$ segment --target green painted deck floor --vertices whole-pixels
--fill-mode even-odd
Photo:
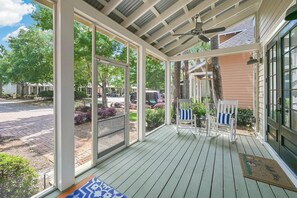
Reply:
[[[256,198],[261,197],[274,198],[297,197],[297,193],[243,177],[239,159],[238,152],[245,153],[268,158],[272,158],[271,156],[261,143],[253,137],[249,136],[238,136],[236,143],[229,143],[227,136],[221,136],[212,139],[204,136],[194,136],[190,133],[186,133],[176,134],[174,126],[165,126],[147,137],[146,141],[142,143],[137,143],[110,158],[84,174],[77,178],[78,182],[84,178],[92,174],[115,188],[129,197],[166,197],[199,197],[203,198],[210,197],[218,198],[222,197],[229,198],[235,197],[242,198]],[[48,197],[55,197],[59,194],[57,190]]]

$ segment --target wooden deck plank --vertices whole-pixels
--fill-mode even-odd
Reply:
[[[202,153],[202,147],[204,146],[206,139],[206,137],[205,136],[201,136],[199,143],[198,141],[198,145],[196,148],[194,152],[195,154],[190,160],[186,167],[186,168],[179,181],[175,189],[171,189],[173,190],[172,198],[177,198],[184,197],[192,175],[193,175],[194,170],[198,160],[199,160],[200,156]]]
[[[206,160],[206,164],[202,179],[201,183],[198,190],[198,194],[197,197],[210,197],[212,180],[213,180],[213,175],[216,152],[217,138],[216,138],[208,140],[210,141],[210,147],[208,155]]]
[[[142,164],[151,157],[151,156],[160,154],[160,148],[164,147],[166,149],[166,145],[170,144],[173,139],[173,141],[178,140],[175,138],[176,134],[172,133],[168,136],[162,142],[160,139],[155,141],[152,145],[152,146],[147,149],[144,150],[144,152],[138,153],[136,152],[137,155],[131,155],[124,160],[113,167],[113,169],[109,169],[102,174],[101,175],[99,170],[96,174],[97,175],[104,181],[108,181],[110,184],[124,173],[135,166],[138,167],[139,164]],[[133,164],[129,166],[127,164]],[[107,167],[104,168],[108,168],[108,165]]]
[[[176,139],[176,134],[173,134],[173,135],[166,144],[162,145],[161,144],[157,147],[156,147],[147,154],[142,158],[139,158],[135,159],[135,162],[130,161],[132,162],[128,163],[133,165],[127,167],[125,168],[123,167],[119,173],[118,172],[119,176],[113,175],[114,180],[109,180],[115,188],[117,188],[124,183],[129,186],[134,180],[140,176],[147,169],[154,163],[158,160],[161,154],[165,152],[170,152],[171,148],[172,149],[171,145],[175,143],[175,141],[178,141],[177,137]]]
[[[238,136],[236,143],[229,144],[227,136],[223,136],[213,139],[203,136],[198,136],[196,140],[190,133],[177,135],[173,126],[165,126],[146,138],[145,142],[136,143],[128,148],[111,157],[85,173],[76,178],[76,183],[93,174],[108,183],[116,189],[130,197],[223,197],[227,198],[232,197],[244,198],[267,197],[271,198],[276,197],[282,197],[297,198],[297,193],[243,177],[239,159],[238,152],[250,154],[268,158],[272,158],[264,146],[257,140],[253,137]],[[56,197],[61,194],[58,190],[46,197]]]
[[[198,188],[200,184],[203,173],[203,171],[205,167],[206,159],[208,154],[210,142],[208,137],[204,143],[203,147],[202,148],[201,154],[195,166],[194,172],[192,173],[191,178],[186,191],[185,196],[186,197],[196,196],[198,193]]]
[[[222,135],[218,137],[215,160],[213,178],[213,182],[211,186],[211,197],[216,198],[224,197],[223,196],[223,151],[222,147],[223,143],[223,137]]]
[[[224,175],[223,179],[224,197],[233,198],[233,197],[235,198],[236,196],[236,194],[235,187],[233,170],[231,158],[231,154],[229,148],[229,141],[227,138],[223,138],[223,175]]]
[[[197,137],[192,137],[194,138],[192,142],[185,153],[184,153],[182,157],[178,162],[178,158],[175,158],[173,162],[169,165],[161,175],[159,179],[154,185],[149,192],[146,197],[150,198],[154,198],[159,196],[166,185],[169,186],[168,191],[166,192],[171,191],[171,193],[173,193],[172,189],[176,186],[185,168],[189,161],[198,142],[201,137],[199,136]],[[172,195],[168,196],[164,195],[160,197],[169,197]]]
[[[257,183],[255,180],[252,180],[248,178],[245,178],[246,184],[248,191],[249,197],[251,198],[258,197],[262,197],[262,196]],[[239,136],[236,142],[237,148],[239,153],[253,154],[250,148],[248,147],[247,143],[242,141],[242,136]]]
[[[181,140],[179,144],[175,146],[174,147],[170,153],[166,155],[161,155],[160,160],[159,160],[147,169],[143,175],[136,180],[130,188],[126,191],[125,192],[129,198],[130,197],[134,196],[137,197],[142,197],[147,194],[162,173],[167,167],[172,160],[177,156],[181,155],[182,152],[185,152],[189,145],[185,144],[190,142],[188,142],[189,137],[194,137],[190,134],[181,134],[176,136],[178,137],[176,138],[181,138]],[[138,189],[137,191],[135,190]]]
[[[129,191],[129,188],[132,188],[132,191],[137,189],[141,187],[142,184],[141,181],[144,182],[150,175],[150,171],[154,169],[152,168],[159,162],[161,163],[160,159],[165,158],[171,153],[185,136],[181,137],[183,138],[175,138],[179,141],[175,142],[177,141],[172,142],[166,151],[162,152],[159,153],[156,157],[155,161],[150,161],[153,163],[147,163],[141,168],[136,170],[135,169],[133,174],[129,176],[129,178],[122,182],[117,188],[124,192]],[[134,185],[133,188],[130,186]]]
[[[236,143],[231,143],[230,146],[231,159],[233,168],[233,171],[235,183],[236,194],[238,198],[247,198],[249,197],[246,182],[242,172],[241,166],[238,155]]]

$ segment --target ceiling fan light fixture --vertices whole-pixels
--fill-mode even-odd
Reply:
[[[292,6],[287,10],[285,18],[286,21],[289,21],[297,19],[297,2],[296,4]]]
[[[258,63],[259,61],[251,56],[249,60],[247,61],[247,65],[250,65]]]

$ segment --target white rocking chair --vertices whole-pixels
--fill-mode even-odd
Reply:
[[[197,133],[196,116],[197,115],[193,114],[192,106],[192,102],[191,99],[177,99],[176,116],[176,125],[177,133],[181,132],[180,131],[180,129],[189,129],[195,136]]]
[[[219,136],[221,134],[229,134],[229,141],[233,143],[236,139],[237,118],[238,108],[238,100],[220,100],[218,101],[217,110],[217,115],[214,119],[214,117],[210,117],[209,119],[211,123],[210,124],[212,127],[210,136],[215,137]],[[215,136],[211,135],[215,133]]]

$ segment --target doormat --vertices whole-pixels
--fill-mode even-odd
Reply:
[[[127,198],[125,195],[117,191],[113,188],[107,184],[95,177],[91,176],[72,187],[61,195],[60,194],[59,198],[77,198],[75,197],[83,198],[96,197],[101,198],[105,197],[112,198]]]
[[[264,158],[250,155],[239,153],[239,157],[244,177],[245,177],[263,182],[272,185],[276,186],[297,192],[297,190],[294,185],[290,180],[282,169],[275,160],[269,159]]]

